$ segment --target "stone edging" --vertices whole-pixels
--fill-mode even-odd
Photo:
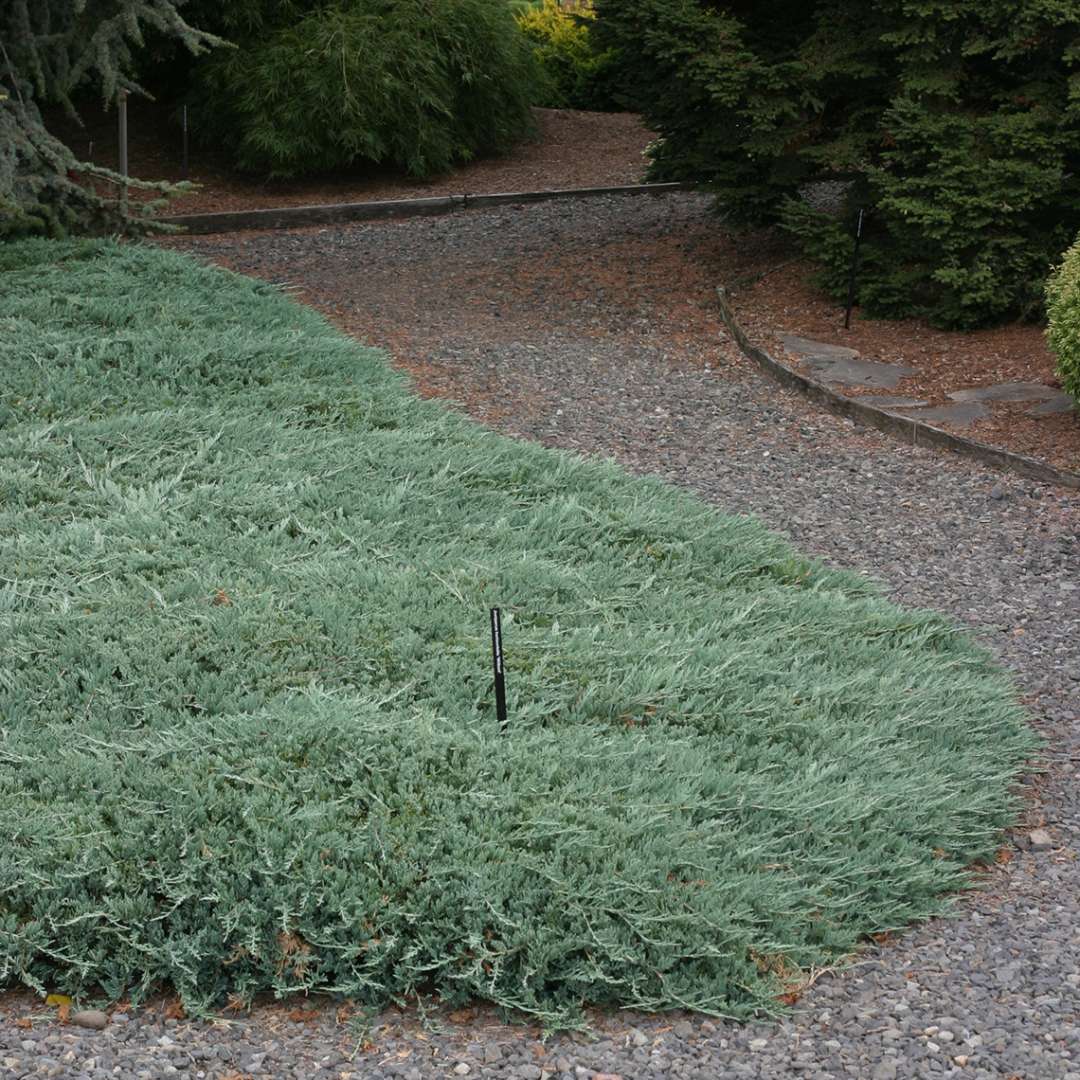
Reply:
[[[828,411],[900,438],[911,445],[936,447],[1044,483],[1080,490],[1080,474],[1064,471],[1033,458],[992,447],[948,432],[912,418],[869,405],[848,397],[776,360],[765,351],[752,343],[736,320],[725,289],[719,286],[716,290],[723,322],[745,356],[759,366],[763,372],[783,386],[794,390]]]
[[[572,189],[562,189],[473,195],[469,194],[426,198],[377,201],[179,215],[154,219],[160,223],[185,228],[188,232],[201,234],[250,230],[268,230],[341,223],[362,220],[391,219],[443,214],[465,209],[603,195],[661,194],[674,191],[693,190],[699,186],[688,182],[672,182]]]

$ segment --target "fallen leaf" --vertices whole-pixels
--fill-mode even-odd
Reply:
[[[180,1000],[176,997],[166,1005],[163,1015],[165,1019],[181,1020],[186,1018],[186,1013]]]

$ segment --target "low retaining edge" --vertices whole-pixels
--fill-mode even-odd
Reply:
[[[527,203],[605,195],[663,194],[669,192],[696,189],[698,185],[686,182],[672,182],[584,188],[483,194],[466,194],[426,198],[390,200],[178,215],[155,219],[161,223],[186,228],[188,232],[201,234],[250,230],[270,230],[378,219],[392,219],[444,214],[457,210],[518,203]]]
[[[751,342],[735,318],[724,287],[716,289],[722,320],[743,354],[780,385],[794,390],[831,413],[857,421],[864,425],[901,438],[910,445],[937,447],[1031,479],[1072,489],[1080,489],[1080,474],[1065,471],[1033,458],[1003,450],[945,431],[913,418],[881,409],[847,397],[785,365]]]

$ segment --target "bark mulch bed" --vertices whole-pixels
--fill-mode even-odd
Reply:
[[[234,171],[225,154],[193,145],[190,152],[190,180],[201,188],[173,202],[163,213],[184,214],[471,194],[634,184],[642,181],[645,148],[654,136],[636,115],[536,108],[537,135],[506,156],[473,161],[451,173],[424,181],[385,169],[359,167],[351,172],[289,180],[271,180]],[[129,169],[133,176],[177,182],[182,180],[180,131],[171,111],[161,106],[132,98],[129,102]],[[86,110],[83,116],[85,127],[79,128],[61,116],[50,117],[50,128],[79,158],[115,170],[119,166],[116,111]]]
[[[813,267],[806,262],[779,260],[776,270],[735,291],[731,300],[741,325],[753,339],[773,355],[805,370],[783,347],[778,335],[788,333],[857,350],[864,359],[907,366],[917,370],[889,391],[847,386],[841,392],[873,405],[874,395],[900,395],[927,401],[930,406],[950,405],[949,392],[1006,383],[1040,383],[1060,390],[1055,358],[1047,346],[1043,326],[1021,322],[967,333],[938,330],[919,319],[887,320],[864,318],[856,308],[849,329],[843,328],[844,310],[813,285]],[[961,427],[937,420],[934,425],[983,443],[1040,459],[1067,471],[1080,471],[1080,414],[1076,411],[1037,417],[1029,415],[1033,402],[989,402],[990,417]]]
[[[936,330],[919,320],[866,320],[856,311],[850,331],[843,328],[843,310],[812,285],[812,268],[795,258],[788,241],[775,235],[716,235],[712,253],[703,253],[708,242],[636,246],[630,237],[622,258],[601,267],[575,247],[544,267],[523,267],[526,276],[543,276],[545,288],[594,293],[601,299],[614,293],[643,293],[645,276],[662,283],[642,307],[665,333],[700,338],[700,318],[721,334],[719,320],[706,313],[713,304],[713,284],[732,285],[731,276],[766,269],[764,276],[735,290],[732,300],[738,318],[752,338],[779,357],[785,357],[778,335],[785,332],[853,348],[865,359],[904,364],[917,370],[890,393],[947,405],[949,392],[997,383],[1032,382],[1060,388],[1053,358],[1038,325],[1016,324],[966,334]],[[446,176],[424,182],[385,171],[365,171],[284,182],[236,174],[222,155],[193,149],[191,177],[202,190],[173,204],[169,212],[191,213],[463,194],[602,186],[640,182],[650,133],[635,115],[539,109],[537,138],[504,157],[474,162]],[[1029,415],[1031,403],[990,402],[991,417],[960,428],[938,420],[934,425],[1072,471],[1080,470],[1080,413],[1071,412],[1039,417]],[[162,106],[133,100],[129,106],[131,171],[137,175],[180,180],[179,134],[174,118]],[[115,114],[88,113],[85,130],[57,121],[53,128],[83,157],[93,143],[93,161],[116,167]],[[411,303],[405,325],[396,325],[399,306],[386,303],[381,327],[362,327],[369,339],[399,346],[410,322],[427,316]],[[431,393],[435,379],[414,370],[421,385]],[[848,396],[871,397],[876,391],[847,387]],[[473,306],[469,318],[484,318]],[[454,328],[466,326],[455,313]],[[289,278],[288,266],[276,272]]]

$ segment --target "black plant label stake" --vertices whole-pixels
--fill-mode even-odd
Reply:
[[[844,328],[849,330],[852,310],[854,305],[859,256],[863,225],[864,209],[859,209],[850,272]]]
[[[189,177],[189,144],[188,121],[188,107],[186,104],[182,106],[182,158],[181,169],[182,179],[187,180]]]
[[[497,718],[500,724],[506,724],[507,718],[501,624],[500,610],[493,607],[490,611],[495,694]]]

